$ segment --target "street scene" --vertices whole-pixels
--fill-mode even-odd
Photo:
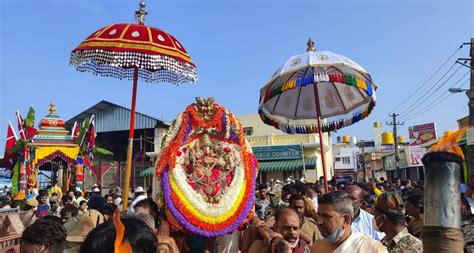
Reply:
[[[158,1],[63,0],[25,1],[4,0],[0,5],[0,253],[93,253],[97,252],[174,253],[351,253],[474,252],[474,91],[474,2],[467,0],[423,0],[388,2],[373,1],[246,0]]]

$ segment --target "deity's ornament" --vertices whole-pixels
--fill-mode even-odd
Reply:
[[[232,113],[214,102],[214,98],[205,99],[196,98],[197,103],[189,105],[184,112],[180,113],[171,126],[162,143],[162,148],[157,161],[154,180],[154,196],[160,201],[165,201],[167,219],[175,229],[195,234],[211,237],[223,235],[236,230],[247,221],[252,218],[252,211],[255,199],[255,186],[258,164],[244,135],[240,123]]]

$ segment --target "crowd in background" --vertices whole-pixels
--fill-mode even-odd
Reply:
[[[282,186],[281,182],[272,180],[269,184],[262,184],[258,187],[256,207],[256,212],[260,223],[252,227],[253,233],[252,243],[244,246],[248,252],[277,252],[275,249],[287,249],[279,252],[423,252],[421,237],[423,225],[424,206],[423,195],[425,190],[423,181],[414,182],[399,179],[387,180],[383,178],[378,179],[371,179],[366,183],[357,183],[352,180],[343,181],[334,179],[329,182],[329,193],[325,194],[324,181],[322,177],[317,183],[291,182]],[[474,200],[474,175],[469,184],[460,186],[462,194],[459,200],[462,217],[462,230],[465,242],[465,252],[474,252]],[[282,231],[280,222],[288,223],[288,217],[291,213],[291,209],[296,222],[292,225],[299,227],[299,232],[286,236],[280,232],[275,236],[278,231]],[[281,221],[282,213],[287,215]]]
[[[357,252],[423,252],[421,237],[424,210],[423,201],[424,186],[422,182],[395,179],[390,181],[382,178],[364,183],[357,183],[352,180],[340,181],[332,179],[329,183],[329,193],[325,192],[324,182],[322,178],[318,182],[312,183],[290,180],[284,184],[276,180],[258,186],[255,208],[255,218],[239,230],[231,234],[211,239],[172,231],[166,221],[163,208],[158,206],[149,196],[151,190],[146,191],[141,187],[137,187],[132,194],[133,198],[129,199],[129,210],[120,218],[125,227],[125,238],[130,244],[134,252],[235,252],[252,253]],[[21,237],[21,252],[72,252],[114,252],[114,245],[116,230],[112,217],[116,209],[122,209],[122,190],[118,187],[103,194],[95,184],[84,196],[80,189],[63,193],[59,187],[55,186],[36,192],[30,191],[26,201],[12,201],[8,195],[0,196],[0,206],[2,210],[17,208],[34,213],[36,220],[33,224],[26,228]],[[474,252],[474,201],[474,184],[467,184],[460,202],[465,243],[465,252]]]
[[[118,187],[103,195],[98,186],[94,184],[85,194],[79,189],[63,193],[59,187],[55,186],[37,192],[30,190],[27,199],[21,201],[11,200],[9,191],[6,195],[0,197],[0,211],[6,211],[17,208],[23,211],[31,212],[35,221],[24,230],[20,242],[21,253],[46,252],[64,252],[68,253],[85,252],[91,253],[98,252],[114,252],[114,243],[116,235],[116,228],[112,219],[116,210],[123,207],[122,190]],[[167,252],[176,253],[180,252],[173,238],[169,237],[169,230],[162,223],[163,212],[150,197],[151,188],[146,193],[142,187],[137,187],[130,195],[128,212],[122,214],[121,220],[125,227],[124,240],[128,241],[134,252]]]

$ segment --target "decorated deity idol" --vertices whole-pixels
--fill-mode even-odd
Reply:
[[[205,99],[197,97],[195,103],[188,106],[177,118],[173,123],[163,140],[161,151],[156,164],[154,183],[153,196],[157,202],[165,205],[167,219],[175,230],[210,237],[218,236],[233,232],[252,218],[252,210],[255,199],[255,185],[258,163],[244,135],[240,123],[232,113],[214,102],[214,98]]]

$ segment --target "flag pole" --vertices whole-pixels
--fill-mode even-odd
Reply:
[[[125,177],[123,199],[123,207],[122,209],[124,212],[127,211],[128,205],[128,196],[130,185],[131,172],[133,148],[133,143],[135,123],[136,98],[137,89],[138,73],[138,68],[136,65],[134,68],[134,75],[132,93],[132,100],[130,120],[129,141],[128,140],[127,156],[125,172]]]

